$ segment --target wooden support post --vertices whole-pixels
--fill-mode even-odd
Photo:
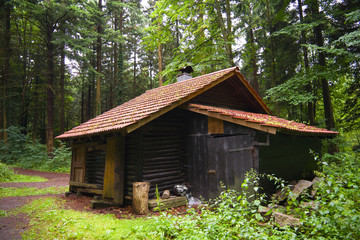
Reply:
[[[118,139],[118,145],[117,143],[118,148],[116,160],[115,162],[114,181],[114,198],[113,200],[116,205],[123,205],[124,199],[124,177],[125,157],[125,137],[121,135]]]
[[[116,136],[117,137],[110,137],[107,139],[106,150],[105,170],[104,175],[103,197],[112,199],[116,205],[122,205],[124,198],[124,173],[125,151],[125,141],[124,137],[120,137]]]
[[[134,182],[133,185],[133,208],[135,213],[138,214],[147,214],[148,210],[148,195],[150,186],[150,182]]]

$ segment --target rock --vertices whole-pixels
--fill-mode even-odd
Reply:
[[[286,199],[287,197],[287,192],[283,191],[283,189],[278,190],[275,194],[275,197],[278,201],[282,201]],[[290,182],[287,186],[288,186],[290,190],[293,190],[297,182],[294,180]]]
[[[322,179],[318,177],[315,177],[312,181],[313,184],[312,187],[311,193],[310,193],[312,197],[314,197],[317,191],[317,187],[319,187],[315,184],[317,183],[321,181],[322,181]]]
[[[277,212],[274,212],[273,214],[275,221],[280,227],[287,226],[299,226],[300,224],[300,219],[293,217],[289,215]]]
[[[313,183],[310,181],[304,180],[300,180],[294,187],[294,189],[292,191],[293,195],[293,199],[295,199],[306,189],[312,186]]]
[[[161,198],[164,199],[168,199],[170,196],[170,191],[169,190],[165,190],[163,193]]]

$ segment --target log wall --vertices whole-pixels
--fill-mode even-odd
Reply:
[[[174,185],[182,183],[186,180],[186,176],[184,168],[185,160],[185,125],[182,113],[184,110],[175,110],[162,116],[143,127],[127,135],[126,142],[125,183],[126,181],[125,195],[132,196],[132,183],[136,181],[143,181],[151,183],[150,187],[149,196],[151,198],[155,196],[156,185],[161,193],[167,189],[172,190]]]

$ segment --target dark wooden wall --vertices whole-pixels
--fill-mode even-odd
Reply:
[[[130,134],[126,137],[126,150],[125,177],[127,185],[127,191],[125,195],[132,196],[132,183],[135,181],[146,181],[151,183],[149,197],[154,197],[156,186],[160,192],[167,189],[171,190],[175,184],[184,183],[186,179],[185,164],[185,125],[183,117],[184,110],[176,109],[162,116],[143,127]]]
[[[86,171],[85,176],[85,183],[96,184],[102,187],[103,185],[104,179],[105,159],[106,155],[106,151],[104,150],[94,150],[90,151],[86,151],[86,160],[85,167]]]
[[[209,122],[207,116],[189,112],[186,113],[187,123],[187,149],[188,163],[187,167],[188,175],[188,180],[191,186],[191,191],[194,196],[198,197],[202,196],[206,199],[214,197],[219,194],[221,190],[219,187],[220,181],[231,188],[239,189],[242,181],[244,173],[252,168],[256,168],[258,161],[256,151],[252,151],[253,143],[255,134],[255,130],[247,128],[227,122],[223,123],[223,134],[210,134],[208,127]],[[231,151],[234,149],[242,149],[238,151]]]
[[[313,177],[313,170],[316,169],[316,164],[313,157],[310,153],[310,149],[320,153],[321,151],[321,139],[312,137],[303,137],[279,133],[276,135],[270,135],[270,146],[262,146],[259,151],[260,165],[259,171],[262,173],[271,173],[286,180],[305,179],[309,179]]]

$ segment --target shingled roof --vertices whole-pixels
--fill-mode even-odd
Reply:
[[[265,114],[246,112],[238,110],[228,109],[204,105],[198,104],[189,104],[183,108],[195,112],[212,117],[221,119],[241,125],[267,132],[274,134],[276,134],[277,131],[291,133],[301,135],[311,135],[332,136],[338,134],[338,132],[330,131],[329,130],[307,125]]]
[[[72,129],[57,137],[59,139],[67,139],[90,136],[119,131],[123,134],[129,133],[158,117],[175,108],[185,103],[222,82],[232,77],[236,77],[241,83],[241,86],[249,92],[252,103],[256,104],[260,112],[271,114],[270,110],[240,73],[238,67],[234,67],[204,75],[187,80],[160,87],[147,91],[143,94],[94,118]],[[198,110],[217,111],[222,114],[227,114],[224,109],[218,108],[208,109],[204,106],[196,105],[192,105],[192,109],[198,107]],[[300,127],[300,125],[296,125],[292,131],[307,132],[314,128],[308,126],[309,128]],[[265,122],[266,115],[271,120],[278,119],[278,123],[286,121],[266,114],[261,116]],[[284,127],[287,124],[274,124],[266,129],[276,128],[289,129]],[[313,130],[312,134],[335,134],[324,130]],[[258,115],[246,112],[242,112],[243,116],[252,116],[253,121]],[[239,118],[240,115],[233,114],[233,118]],[[269,125],[270,120],[265,123]]]

